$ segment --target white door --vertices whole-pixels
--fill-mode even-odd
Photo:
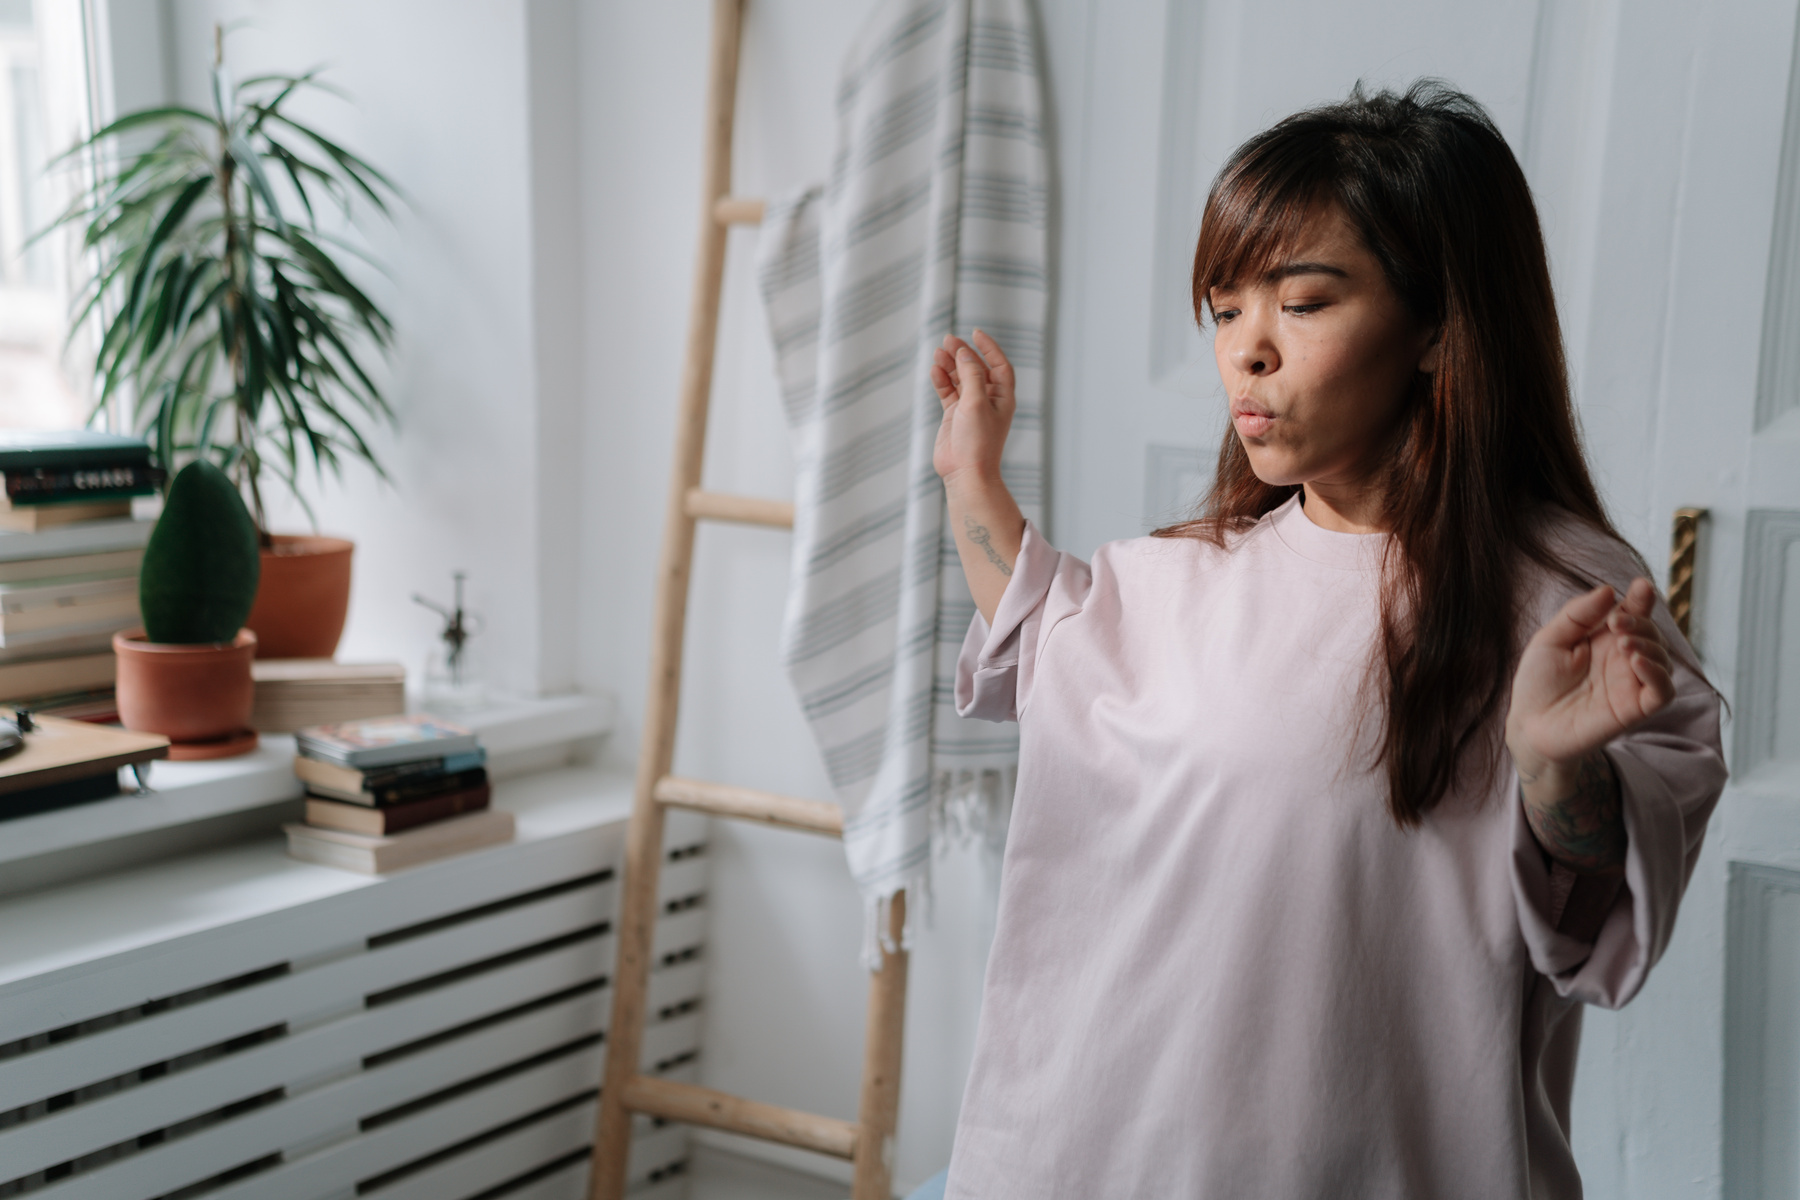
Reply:
[[[1488,0],[1484,3],[1203,0],[1041,0],[1060,163],[1058,330],[1052,401],[1052,535],[1074,553],[1167,521],[1203,489],[1225,417],[1209,348],[1188,315],[1187,273],[1204,190],[1226,154],[1245,137],[1300,106],[1344,96],[1354,81],[1402,86],[1420,75],[1439,75],[1484,101],[1522,160],[1541,207],[1578,403],[1603,493],[1618,526],[1661,573],[1674,508],[1706,507],[1694,633],[1711,677],[1734,705],[1726,743],[1736,777],[1714,822],[1671,949],[1641,996],[1622,1013],[1589,1013],[1573,1119],[1577,1154],[1592,1197],[1800,1196],[1800,97],[1792,98],[1796,0],[1753,0],[1717,8],[1672,0]]]

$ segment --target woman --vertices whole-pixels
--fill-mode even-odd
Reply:
[[[1636,559],[1607,522],[1578,444],[1541,234],[1524,175],[1478,103],[1430,82],[1298,114],[1246,143],[1224,168],[1207,201],[1193,272],[1195,317],[1216,322],[1215,352],[1233,417],[1203,516],[1152,537],[1103,546],[1090,565],[1051,549],[1021,517],[997,472],[1012,407],[1010,364],[992,338],[947,339],[931,372],[945,408],[935,456],[978,611],[956,680],[964,715],[1021,722],[1021,763],[983,1012],[947,1189],[953,1200],[1067,1197],[1577,1197],[1581,1190],[1566,1131],[1582,1004],[1623,1005],[1662,951],[1723,779],[1716,698]]]

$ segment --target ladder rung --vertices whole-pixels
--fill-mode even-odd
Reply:
[[[853,1159],[859,1128],[850,1122],[745,1099],[708,1088],[641,1075],[630,1079],[623,1091],[624,1107],[647,1115],[747,1135],[845,1159]]]
[[[671,776],[666,776],[656,784],[652,795],[661,803],[723,817],[759,821],[783,827],[835,837],[842,837],[843,817],[841,806],[834,804],[750,789]]]
[[[693,488],[687,492],[685,505],[687,514],[694,518],[728,521],[784,528],[792,528],[794,520],[794,505],[789,502],[714,492]]]
[[[714,207],[714,220],[720,225],[745,224],[760,224],[763,218],[766,203],[760,198],[725,196],[716,201]]]

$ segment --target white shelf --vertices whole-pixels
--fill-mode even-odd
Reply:
[[[123,954],[164,946],[175,940],[343,894],[382,887],[428,873],[465,871],[479,859],[493,867],[512,863],[528,874],[535,855],[572,843],[571,835],[616,826],[621,832],[631,806],[633,779],[614,768],[578,767],[540,773],[497,785],[494,804],[514,812],[518,829],[513,842],[425,864],[386,876],[362,875],[288,858],[281,834],[195,853],[0,900],[0,1004],[19,988],[38,986],[53,976]],[[700,837],[697,817],[689,836]]]
[[[0,822],[0,865],[75,848],[259,808],[297,798],[303,789],[292,772],[293,737],[266,733],[259,748],[250,754],[207,762],[158,762],[152,765],[149,795],[130,795]],[[502,701],[483,711],[456,715],[455,720],[478,733],[499,779],[509,774],[509,759],[522,764],[545,765],[533,759],[608,733],[614,720],[614,702],[607,696],[573,695],[530,700]]]

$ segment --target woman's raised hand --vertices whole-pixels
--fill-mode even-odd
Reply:
[[[1021,550],[1025,521],[1000,472],[1001,455],[1015,408],[1014,371],[998,343],[980,330],[974,330],[974,347],[951,334],[935,352],[930,375],[944,408],[934,448],[934,466],[945,483],[947,515],[973,599],[982,615],[991,623]]]
[[[1519,777],[1524,815],[1538,843],[1553,859],[1579,872],[1616,876],[1626,862],[1628,839],[1620,780],[1610,758],[1602,752],[1607,743],[1672,702],[1675,692],[1667,643],[1652,619],[1655,591],[1648,579],[1637,578],[1622,599],[1604,585],[1568,602],[1527,644],[1514,677],[1505,737]]]
[[[934,467],[945,480],[964,474],[980,479],[998,480],[1001,456],[1015,407],[1014,369],[996,341],[977,328],[973,333],[974,346],[951,334],[935,352],[930,375],[944,408],[934,450]]]
[[[1543,763],[1569,763],[1588,755],[1670,703],[1675,693],[1667,643],[1651,617],[1656,593],[1647,578],[1634,579],[1623,600],[1609,587],[1599,587],[1568,602],[1527,644],[1515,673],[1506,739],[1524,770]]]

